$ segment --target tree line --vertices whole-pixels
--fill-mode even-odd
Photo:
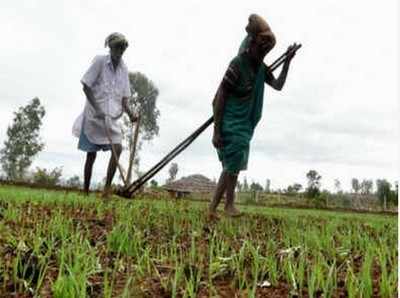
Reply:
[[[307,186],[305,187],[299,183],[294,183],[282,189],[271,190],[271,180],[267,178],[265,186],[264,188],[260,183],[253,181],[250,185],[247,181],[248,178],[244,177],[243,182],[238,182],[236,192],[262,192],[274,194],[283,194],[289,196],[300,196],[309,199],[317,204],[325,203],[324,202],[328,196],[336,196],[338,198],[342,198],[345,193],[342,188],[339,178],[334,180],[334,184],[335,192],[333,193],[325,189],[321,190],[321,185],[322,176],[315,170],[311,170],[306,173],[307,182]],[[396,181],[392,184],[387,179],[377,179],[375,182],[375,192],[374,189],[374,183],[372,179],[366,179],[360,180],[357,178],[352,178],[351,183],[351,195],[362,196],[376,196],[381,204],[382,205],[393,204],[398,206],[398,181]]]

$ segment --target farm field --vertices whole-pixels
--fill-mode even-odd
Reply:
[[[333,212],[329,211],[239,206],[244,213],[241,218],[225,218],[222,212],[219,220],[210,220],[207,215],[207,204],[203,202],[177,201],[166,198],[157,200],[143,197],[129,201],[117,198],[105,201],[93,196],[85,197],[73,192],[52,191],[0,185],[0,297],[397,297],[398,273],[398,233],[397,216]]]

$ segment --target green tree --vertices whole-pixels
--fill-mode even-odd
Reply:
[[[44,144],[41,140],[39,134],[40,128],[42,124],[42,119],[46,113],[38,98],[34,98],[30,103],[23,107],[20,107],[17,112],[14,112],[14,117],[12,125],[7,128],[7,138],[4,143],[4,147],[0,152],[0,162],[7,179],[14,180],[19,180],[23,178],[27,170],[32,163],[35,156],[38,153],[44,148]]]
[[[158,186],[158,182],[154,179],[153,178],[150,182],[150,187],[153,188],[157,188]]]
[[[367,195],[372,193],[373,185],[373,181],[371,180],[364,179],[361,183],[360,187],[361,191],[361,193]]]
[[[271,189],[270,191],[271,180],[270,179],[266,179],[265,191],[266,193],[270,193]]]
[[[243,185],[238,179],[236,187],[237,191],[237,192],[241,192],[243,188]]]
[[[397,195],[398,189],[396,192],[396,182],[395,185],[395,190],[391,190],[391,184],[385,179],[378,179],[376,182],[376,189],[377,189],[376,193],[378,197],[380,202],[384,208],[386,208],[388,203],[392,203],[396,205],[398,204],[398,193]]]
[[[335,179],[334,182],[334,186],[337,194],[342,194],[343,192],[341,187],[341,183],[339,179]]]
[[[321,183],[320,181],[322,177],[318,173],[318,172],[314,170],[310,170],[306,175],[306,176],[308,180],[308,186],[306,190],[307,197],[311,198],[315,198],[319,196]]]
[[[291,195],[295,195],[296,194],[302,189],[302,185],[298,183],[294,183],[293,185],[288,186],[288,187],[286,192]]]
[[[256,182],[252,182],[250,186],[250,190],[253,191],[257,192],[258,191],[263,191],[263,188],[260,184]]]
[[[352,178],[351,182],[352,188],[355,194],[356,192],[356,194],[360,191],[361,187],[361,186],[358,179],[356,178]]]
[[[178,164],[176,163],[171,163],[169,170],[169,178],[167,179],[167,183],[171,182],[175,180],[179,169],[178,168]]]
[[[247,180],[247,179],[245,176],[243,182],[243,188],[242,186],[243,192],[245,192],[249,191],[249,186]]]
[[[130,88],[132,95],[128,101],[128,106],[140,117],[138,121],[135,125],[132,125],[128,116],[124,114],[123,119],[123,139],[128,150],[129,154],[129,162],[127,172],[127,182],[130,183],[132,179],[132,170],[134,166],[139,167],[140,158],[138,154],[144,141],[151,141],[159,132],[158,120],[160,113],[156,105],[159,92],[157,88],[152,81],[148,79],[145,75],[139,72],[129,73]],[[137,139],[135,143],[135,132],[138,127]]]

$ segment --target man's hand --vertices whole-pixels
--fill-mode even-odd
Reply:
[[[83,90],[85,94],[88,101],[95,111],[94,116],[94,118],[99,119],[105,119],[105,114],[98,105],[94,97],[92,89],[90,87],[83,83]]]
[[[139,117],[135,115],[129,107],[128,104],[128,99],[127,97],[123,97],[122,100],[122,105],[123,111],[125,111],[129,118],[131,122],[132,123],[133,123],[137,122]]]
[[[216,131],[215,130],[213,135],[212,142],[213,143],[214,147],[218,149],[223,147],[223,141],[220,133]]]
[[[267,75],[265,81],[266,83],[276,90],[281,91],[286,81],[287,76],[289,68],[291,61],[295,55],[296,54],[296,50],[295,50],[299,45],[295,43],[291,44],[286,51],[286,55],[282,69],[277,79],[276,80],[274,76],[271,71],[267,71]]]
[[[131,122],[134,123],[138,121],[138,116],[135,115],[131,113],[129,113],[128,116]]]
[[[296,45],[298,44],[294,43],[288,47],[287,52],[287,60],[289,63],[294,56],[295,56],[296,52],[294,49],[298,46]]]
[[[100,110],[96,110],[96,114],[94,116],[95,118],[103,120],[103,118],[104,120],[106,116],[104,112]]]

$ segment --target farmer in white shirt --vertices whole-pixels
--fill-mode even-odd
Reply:
[[[137,119],[128,107],[128,99],[131,95],[128,73],[128,70],[121,57],[128,46],[126,38],[121,33],[112,33],[106,38],[105,47],[110,47],[109,55],[100,55],[95,57],[91,65],[84,75],[81,81],[87,100],[83,112],[74,123],[73,134],[79,138],[78,149],[87,153],[84,169],[84,192],[88,195],[93,165],[95,161],[97,152],[101,150],[111,150],[110,138],[114,146],[116,158],[112,154],[109,161],[106,180],[103,197],[108,197],[111,193],[111,183],[116,171],[117,161],[122,151],[122,137],[121,128],[116,120],[121,117],[124,111],[127,113],[131,121],[135,122]]]

